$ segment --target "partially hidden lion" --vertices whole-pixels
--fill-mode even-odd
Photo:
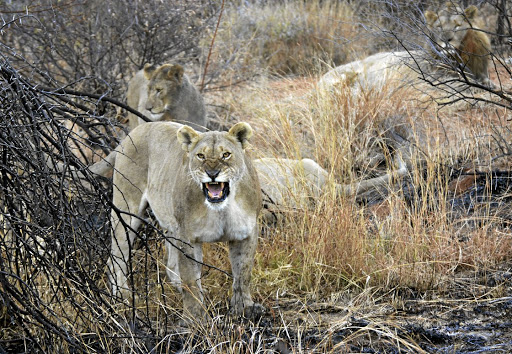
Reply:
[[[264,308],[251,300],[250,281],[259,230],[257,222],[262,203],[258,176],[245,149],[253,133],[248,123],[237,123],[227,132],[212,131],[203,133],[173,122],[157,122],[137,126],[117,149],[118,153],[115,162],[112,221],[114,229],[112,239],[112,256],[109,262],[110,277],[114,295],[123,295],[128,288],[127,282],[129,251],[134,240],[134,235],[141,223],[140,217],[146,206],[150,206],[160,226],[167,231],[167,273],[173,285],[182,292],[184,313],[192,317],[203,315],[201,278],[202,244],[206,242],[228,242],[233,279],[231,305],[236,313],[261,312]],[[123,212],[117,213],[116,208]]]
[[[370,89],[379,90],[392,79],[395,85],[408,85],[417,81],[418,77],[425,77],[431,81],[442,75],[454,75],[453,64],[459,65],[462,72],[467,73],[469,77],[487,86],[492,87],[488,71],[491,49],[489,37],[480,27],[481,20],[478,14],[478,9],[472,5],[464,10],[448,1],[440,11],[434,12],[429,10],[424,13],[426,25],[430,32],[431,43],[424,43],[425,50],[409,50],[390,52],[382,52],[333,68],[321,77],[318,83],[319,90],[331,90],[341,84],[343,89],[350,87],[355,94],[360,90],[366,90]],[[452,61],[447,67],[444,57]]]
[[[164,64],[158,67],[147,63],[143,69],[138,71],[129,82],[127,92],[127,104],[132,108],[139,111],[152,121],[173,121],[188,125],[201,132],[206,130],[206,110],[203,97],[185,74],[183,66],[176,64]],[[115,150],[108,155],[88,168],[92,173],[106,177],[110,176],[117,154]],[[145,121],[132,113],[128,113],[128,123],[130,131]]]
[[[481,20],[477,7],[472,5],[463,10],[451,2],[447,2],[438,12],[426,11],[424,14],[428,28],[432,33],[435,41],[451,59],[460,64],[462,69],[470,74],[478,81],[486,85],[491,86],[488,69],[491,52],[491,44],[488,36],[482,29]]]
[[[252,161],[258,173],[262,188],[265,211],[262,215],[265,223],[269,224],[280,219],[280,211],[307,205],[309,201],[314,200],[319,197],[328,190],[330,183],[329,173],[313,160],[305,158],[300,160],[280,158],[263,158]],[[397,151],[395,158],[396,164],[396,170],[381,176],[350,184],[340,184],[333,181],[335,194],[340,197],[345,196],[355,196],[368,191],[377,189],[390,183],[392,179],[406,175],[409,170]]]
[[[160,66],[146,64],[143,69],[137,72],[129,82],[127,93],[127,104],[132,108],[137,110],[142,113],[152,121],[173,121],[188,125],[199,131],[204,131],[206,126],[206,111],[204,101],[202,96],[186,75],[182,66],[177,64],[164,64]],[[129,113],[128,118],[130,130],[144,122],[141,118]]]
[[[320,90],[330,90],[340,84],[342,89],[349,87],[353,89],[353,93],[357,93],[360,90],[379,90],[390,80],[395,80],[400,85],[407,84],[414,76],[409,66],[416,64],[410,60],[413,57],[419,57],[423,54],[419,51],[398,51],[396,52],[380,52],[359,60],[344,64],[332,69],[322,76],[317,85]]]

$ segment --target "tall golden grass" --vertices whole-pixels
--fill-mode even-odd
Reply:
[[[342,2],[313,0],[307,1],[259,2],[231,1],[223,13],[220,27],[216,34],[211,60],[212,68],[229,62],[228,66],[233,72],[233,76],[239,76],[242,71],[259,75],[267,71],[272,74],[303,74],[307,72],[317,72],[329,65],[336,65],[351,59],[354,48],[365,48],[362,42],[353,40],[357,34],[352,7],[349,3]],[[205,46],[210,44],[211,38],[204,41]]]
[[[387,120],[397,118],[396,124],[409,131],[417,144],[411,148],[410,172],[407,180],[413,188],[406,197],[399,183],[389,186],[390,190],[379,205],[358,204],[352,196],[339,201],[330,188],[315,201],[287,213],[284,223],[267,232],[261,240],[255,275],[255,288],[268,290],[262,292],[286,291],[314,298],[326,298],[346,287],[362,289],[368,286],[377,287],[384,291],[397,287],[409,287],[418,290],[442,290],[447,280],[460,268],[491,268],[510,256],[510,236],[490,231],[498,220],[489,213],[481,212],[475,227],[466,229],[466,237],[460,238],[461,219],[453,217],[448,200],[454,195],[448,186],[451,176],[446,166],[456,166],[455,161],[467,161],[476,156],[490,153],[482,135],[482,125],[474,126],[458,119],[458,113],[451,111],[438,111],[434,104],[431,109],[417,108],[419,93],[408,88],[398,90],[390,84],[379,90],[353,92],[350,87],[343,87],[334,93],[319,92],[312,83],[310,93],[292,98],[278,98],[273,85],[244,92],[233,100],[234,109],[256,126],[256,132],[263,132],[263,139],[255,141],[257,156],[276,156],[295,159],[306,157],[315,159],[331,173],[332,179],[344,183],[352,182],[373,175],[369,162],[382,143],[379,131]],[[448,134],[444,130],[448,127],[452,129]]]

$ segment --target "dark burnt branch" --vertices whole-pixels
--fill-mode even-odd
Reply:
[[[99,313],[114,313],[105,289],[101,284],[110,245],[109,213],[111,185],[85,172],[82,179],[66,177],[70,166],[79,169],[90,163],[92,149],[87,131],[72,131],[78,116],[86,126],[92,127],[98,139],[115,144],[109,134],[112,124],[107,117],[85,113],[97,111],[97,107],[81,98],[61,93],[57,94],[45,91],[25,78],[4,58],[0,64],[0,110],[2,117],[0,121],[0,233],[0,327],[5,323],[17,323],[20,327],[18,333],[31,350],[50,351],[51,342],[66,342],[69,348],[81,351],[86,349],[77,329],[88,323]],[[101,322],[107,332],[114,333],[115,324],[104,318]],[[55,169],[59,165],[64,165],[64,173]]]
[[[47,87],[39,87],[42,91],[54,94],[62,94],[75,96],[80,97],[87,97],[95,99],[99,101],[109,102],[130,112],[142,119],[146,122],[151,122],[151,120],[138,111],[132,108],[116,99],[103,95],[89,93],[63,88],[52,89]],[[79,108],[81,108],[86,113],[93,113],[83,106]],[[61,98],[69,103],[71,102],[65,97]]]

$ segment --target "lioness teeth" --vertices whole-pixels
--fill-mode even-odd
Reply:
[[[222,198],[223,194],[224,184],[224,182],[209,182],[211,183],[206,183],[206,187],[208,191],[208,196],[211,198]]]
[[[208,194],[210,198],[221,198],[223,193],[222,194],[222,190],[219,194],[216,195],[213,195],[209,190],[208,193]]]

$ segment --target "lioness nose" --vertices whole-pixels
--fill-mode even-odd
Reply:
[[[206,170],[207,175],[213,180],[215,180],[215,178],[219,175],[220,171],[219,169],[215,169],[213,170]]]

